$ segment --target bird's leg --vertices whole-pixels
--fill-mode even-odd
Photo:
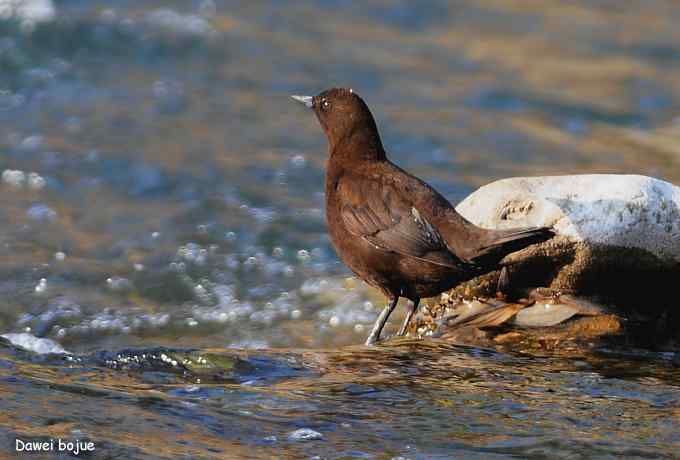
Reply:
[[[406,330],[411,319],[417,310],[419,305],[420,299],[416,299],[413,303],[410,310],[407,313],[407,315],[398,333],[398,336],[404,336],[406,332]]]
[[[399,299],[396,295],[394,298],[390,299],[387,306],[383,310],[380,314],[375,323],[371,331],[371,332],[366,340],[365,345],[369,346],[373,345],[379,341],[380,334],[389,316],[396,307]]]
[[[509,272],[506,266],[503,266],[500,273],[497,284],[497,297],[503,297],[509,291],[510,287],[510,279]]]

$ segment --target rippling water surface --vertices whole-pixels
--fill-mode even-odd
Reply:
[[[352,86],[371,106],[393,160],[432,183],[454,202],[484,183],[506,176],[600,172],[640,173],[680,182],[680,6],[669,0],[625,6],[616,1],[473,2],[348,2],[66,1],[0,23],[0,330],[19,344],[46,338],[44,351],[67,350],[67,355],[30,354],[5,343],[0,349],[0,440],[10,456],[14,439],[89,438],[97,444],[96,458],[256,458],[281,457],[375,458],[640,457],[674,456],[680,447],[678,356],[667,352],[531,358],[432,344],[403,343],[379,350],[343,347],[362,342],[383,298],[350,277],[330,248],[323,217],[323,171],[326,143],[312,115],[290,100],[290,93],[315,93],[332,85]]]

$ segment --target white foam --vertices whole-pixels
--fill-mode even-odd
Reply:
[[[10,341],[12,344],[33,352],[40,354],[45,354],[52,353],[63,354],[68,353],[60,344],[50,339],[36,337],[28,333],[7,333],[0,336]]]

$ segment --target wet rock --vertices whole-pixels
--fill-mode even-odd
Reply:
[[[455,323],[445,316],[443,320],[425,321],[421,318],[417,318],[419,332],[432,331],[428,335],[457,344],[496,348],[507,351],[532,353],[539,352],[585,352],[602,346],[630,344],[630,337],[625,334],[625,320],[617,315],[604,313],[596,315],[585,313],[569,311],[569,315],[554,315],[546,317],[542,314],[531,314],[532,321],[519,321],[525,325],[519,325],[517,319],[520,313],[537,309],[545,309],[545,304],[523,303],[509,303],[504,310],[507,314],[502,321],[472,324],[465,322]],[[497,305],[489,308],[497,310],[504,308]],[[568,306],[563,305],[556,307],[557,311]],[[436,306],[434,310],[436,315],[440,306]]]
[[[521,343],[529,340],[534,342],[548,334],[554,342],[572,342],[609,334],[618,334],[621,329],[621,318],[609,313],[609,309],[588,300],[562,294],[545,289],[537,289],[528,293],[528,298],[513,302],[500,298],[489,298],[459,299],[447,298],[431,310],[429,321],[421,316],[418,320],[418,330],[421,335],[428,330],[432,332],[431,336],[459,343],[479,345],[489,345],[495,343]]]
[[[509,265],[511,284],[513,288],[542,286],[587,297],[595,297],[605,303],[612,303],[623,310],[657,314],[669,307],[668,289],[680,273],[680,188],[666,182],[643,176],[617,175],[581,175],[571,176],[505,179],[483,187],[464,200],[457,208],[463,215],[478,225],[487,227],[506,228],[530,225],[551,226],[557,231],[557,238],[510,255],[505,260]],[[493,295],[498,272],[476,279],[456,289],[457,293]]]
[[[502,327],[529,328],[561,328],[563,338],[573,334],[585,337],[597,330],[599,335],[619,334],[628,319],[624,333],[638,327],[637,336],[664,342],[680,339],[677,325],[680,319],[671,291],[680,274],[680,188],[658,179],[632,175],[580,175],[570,176],[505,179],[482,187],[459,204],[457,210],[475,224],[489,228],[506,228],[528,226],[552,226],[558,235],[551,240],[510,255],[504,261],[508,266],[511,298],[524,297],[534,304],[518,309],[511,320],[501,321]],[[442,295],[441,302],[427,312],[435,323],[447,317],[460,298],[494,297],[500,272],[496,271],[474,279]],[[412,330],[421,332],[426,329],[421,321]],[[582,327],[571,330],[566,325],[579,323]],[[537,286],[545,287],[545,292],[530,289]],[[508,307],[496,307],[509,314]],[[448,327],[456,323],[447,319]]]

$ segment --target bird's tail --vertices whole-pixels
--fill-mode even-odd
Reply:
[[[507,255],[525,248],[525,247],[548,240],[555,235],[554,231],[547,227],[532,227],[528,228],[503,230],[490,230],[487,237],[479,249],[473,261],[481,265],[496,264]]]

